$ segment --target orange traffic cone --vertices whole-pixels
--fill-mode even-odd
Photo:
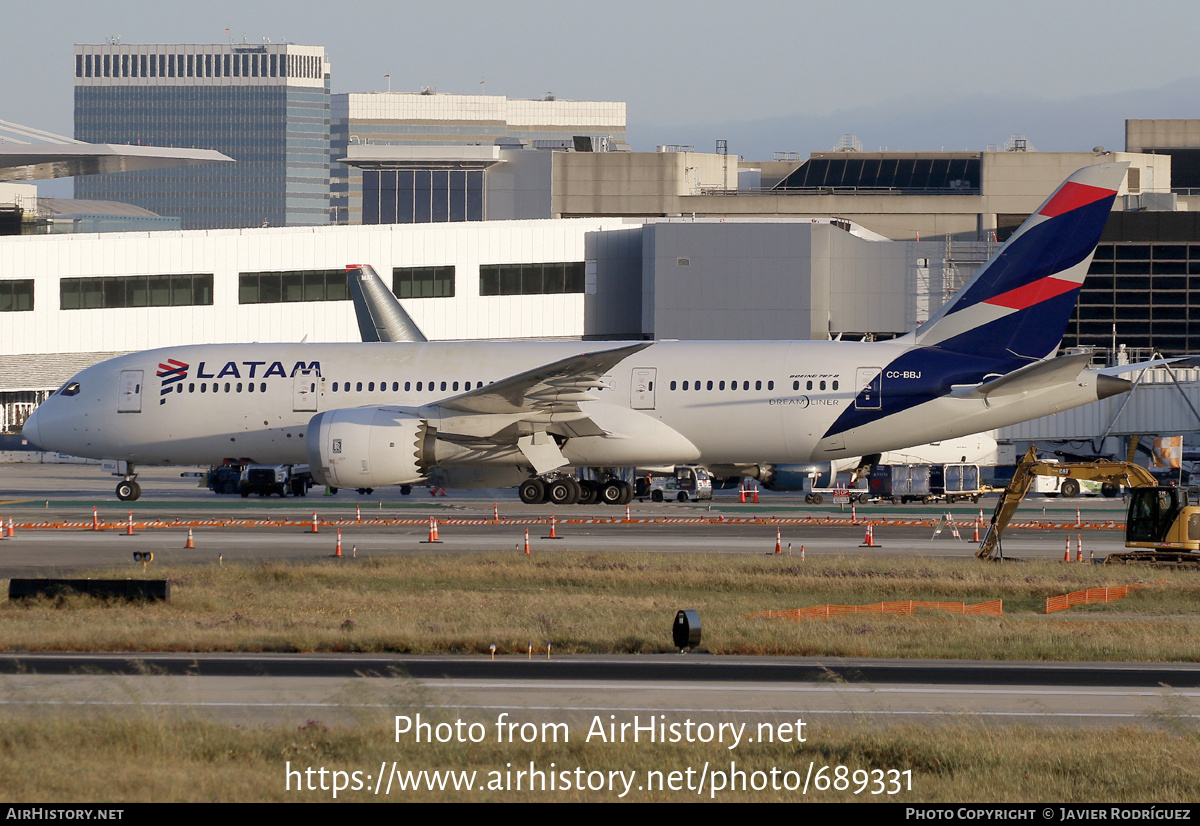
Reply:
[[[548,536],[544,536],[540,538],[554,540],[559,538],[556,534],[556,517],[553,513],[550,519],[550,531]]]
[[[7,531],[7,538],[15,538],[15,528],[13,518],[10,516],[8,520]]]
[[[1065,547],[1064,562],[1070,562],[1070,543],[1069,536],[1067,536],[1066,541]]]
[[[193,530],[189,527],[187,538],[185,545],[185,549],[194,549],[195,547],[193,535]]]
[[[780,530],[777,527],[777,536],[774,553],[777,555],[782,555],[782,550]]]
[[[630,505],[626,505],[625,522],[630,522],[631,520],[630,509]]]
[[[1082,548],[1082,537],[1080,533],[1077,537],[1077,553],[1076,562],[1082,563],[1083,559]]]
[[[499,522],[498,505],[497,503],[494,503],[493,508],[493,522]]]
[[[131,509],[128,513],[127,529],[126,536],[134,536],[133,523],[132,513]]]
[[[312,514],[312,522],[311,533],[318,533],[318,523],[317,514],[315,509]]]
[[[746,503],[746,487],[744,484],[739,487],[739,503]]]
[[[93,512],[93,516],[92,531],[99,531],[99,524],[97,507],[94,505]]]
[[[806,557],[805,551],[805,547],[802,543],[800,551],[800,555],[801,561],[804,561]]]
[[[758,503],[758,489],[757,485],[754,485],[752,493],[752,503]]]
[[[429,519],[429,534],[428,539],[421,542],[420,544],[429,544],[440,543],[437,523],[435,518],[431,516]]]
[[[526,528],[524,538],[524,555],[530,555],[531,553],[529,539],[529,535],[528,528]]]
[[[356,504],[356,522],[361,522],[361,506]]]
[[[873,524],[868,522],[864,542],[858,547],[870,548],[879,547],[874,543],[873,534]]]
[[[339,558],[343,556],[342,551],[342,541],[340,527],[337,530],[337,535],[335,551],[334,556]]]

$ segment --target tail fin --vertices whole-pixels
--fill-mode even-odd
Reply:
[[[917,329],[916,343],[962,353],[1009,353],[1014,367],[1052,355],[1059,345],[1118,190],[1129,163],[1119,162],[1088,166],[1071,174],[940,311]]]
[[[348,288],[353,301],[362,341],[367,342],[395,342],[399,341],[416,342],[426,342],[426,338],[370,265],[347,265]]]

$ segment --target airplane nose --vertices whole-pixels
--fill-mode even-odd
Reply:
[[[38,422],[40,408],[36,408],[29,416],[22,427],[22,434],[29,442],[38,447],[42,447],[41,438]]]

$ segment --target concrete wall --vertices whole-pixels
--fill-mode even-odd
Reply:
[[[528,150],[499,151],[501,162],[488,169],[484,176],[485,196],[485,219],[492,220],[535,219],[553,217],[552,190],[554,156],[559,153]]]
[[[654,216],[681,214],[680,198],[704,188],[722,187],[724,180],[726,157],[713,154],[676,152],[647,153],[609,152],[554,152],[553,207],[555,216],[607,215]],[[738,166],[736,157],[728,157],[728,186],[736,189]]]
[[[1148,149],[1175,148],[1200,148],[1200,119],[1126,119],[1126,152],[1142,152]]]
[[[814,331],[813,316],[821,316],[820,334],[824,334],[825,296],[817,296],[814,284],[821,276],[813,271],[814,243],[811,225],[805,222],[769,223],[764,222],[728,223],[683,220],[648,223],[643,232],[643,277],[645,293],[642,310],[642,332],[666,339],[808,339]]]

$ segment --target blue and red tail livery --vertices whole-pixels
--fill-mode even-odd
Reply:
[[[1007,369],[997,368],[1002,373],[1053,354],[1060,342],[1128,164],[1106,163],[1081,169],[1069,177],[1013,235],[945,307],[916,331],[916,344],[962,353],[994,352],[996,346],[1009,355]]]

